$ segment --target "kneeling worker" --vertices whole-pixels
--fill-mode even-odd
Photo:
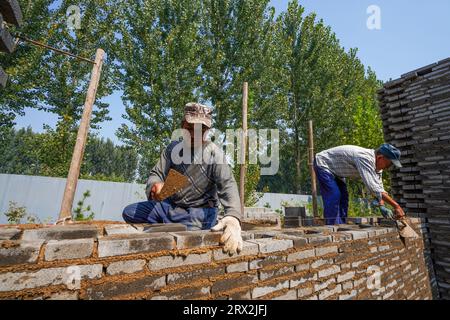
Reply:
[[[324,208],[324,216],[326,224],[330,225],[346,223],[348,208],[348,193],[344,178],[361,178],[366,187],[377,199],[381,206],[385,201],[395,209],[395,219],[399,220],[405,217],[405,213],[397,202],[388,195],[383,186],[382,177],[382,170],[386,169],[394,165],[399,168],[401,167],[400,159],[401,153],[398,149],[388,144],[384,144],[376,150],[363,148],[356,146],[341,146],[329,149],[321,152],[316,155],[314,163],[315,170],[320,187]]]
[[[186,225],[188,230],[203,230],[224,231],[220,242],[224,244],[224,251],[233,254],[242,250],[243,242],[241,232],[240,220],[242,216],[237,185],[229,165],[225,162],[205,162],[202,156],[202,161],[194,161],[194,155],[200,154],[193,149],[198,145],[201,153],[207,148],[217,153],[222,152],[215,144],[204,140],[204,133],[211,128],[211,110],[207,107],[197,103],[190,103],[185,106],[182,128],[189,134],[186,140],[191,152],[190,161],[174,161],[176,156],[180,155],[180,151],[174,152],[174,148],[180,149],[180,144],[186,143],[186,141],[172,141],[162,153],[159,161],[151,171],[147,182],[146,191],[148,201],[132,204],[126,207],[123,212],[123,218],[128,223],[180,223]],[[156,200],[158,195],[162,189],[170,169],[174,169],[188,178],[190,184],[178,192],[161,202]],[[225,211],[225,217],[217,223],[218,204],[219,200]],[[202,134],[195,135],[194,128],[201,126]]]

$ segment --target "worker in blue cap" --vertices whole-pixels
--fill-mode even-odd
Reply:
[[[395,219],[399,220],[405,218],[405,213],[397,202],[388,195],[383,186],[382,177],[382,171],[389,168],[393,165],[398,168],[402,167],[400,162],[401,152],[395,147],[389,144],[384,144],[377,149],[368,149],[356,146],[346,145],[333,148],[318,153],[315,158],[314,167],[319,184],[324,207],[324,213],[325,223],[329,225],[340,224],[346,223],[346,219],[348,210],[348,196],[347,187],[345,181],[346,178],[360,178],[368,189],[377,199],[380,205],[384,206],[385,202],[394,208]]]

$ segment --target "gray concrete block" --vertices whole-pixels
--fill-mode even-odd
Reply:
[[[113,224],[111,225],[105,225],[104,229],[106,235],[129,234],[138,234],[140,233],[137,229],[130,225],[126,224]]]
[[[252,299],[255,299],[279,290],[285,289],[289,288],[289,280],[286,280],[286,281],[272,285],[269,285],[261,287],[257,287],[252,290]]]
[[[316,292],[324,289],[328,287],[332,284],[336,283],[336,279],[334,278],[330,278],[324,282],[316,283],[314,286],[314,292]]]
[[[307,287],[305,288],[301,288],[297,289],[297,294],[299,299],[307,296],[312,294],[312,290],[313,291],[311,287]]]
[[[336,265],[335,265],[319,271],[318,274],[319,278],[328,277],[331,275],[335,274],[340,272],[340,267]]]
[[[296,277],[293,278],[289,280],[290,282],[290,288],[294,288],[304,283],[317,280],[318,278],[317,273],[308,273],[308,274]]]
[[[262,264],[263,260],[264,259],[255,259],[257,260],[253,260],[249,262],[249,269],[252,270],[258,269],[262,268],[261,262]]]
[[[259,245],[259,251],[262,253],[270,253],[282,251],[287,250],[291,248],[293,248],[293,241],[291,240],[281,240],[266,238],[262,238],[264,239],[256,239],[248,241]]]
[[[243,292],[239,292],[233,293],[228,295],[228,300],[251,300],[251,291],[245,291]]]
[[[342,292],[342,288],[340,284],[338,284],[335,288],[331,289],[327,289],[319,293],[318,298],[319,296],[319,300],[323,300],[328,298],[334,295],[338,294]]]
[[[305,250],[297,252],[292,253],[287,256],[287,261],[290,262],[306,259],[311,258],[315,256],[315,250],[313,249],[307,249],[309,250]]]
[[[348,293],[346,294],[339,295],[339,300],[350,300],[356,297],[357,295],[357,290],[353,290]]]
[[[0,67],[0,85],[1,87],[5,87],[7,83],[8,79],[8,76],[1,66]]]
[[[70,240],[50,240],[47,244],[45,248],[45,260],[48,261],[71,259],[86,258],[91,256],[93,252],[94,246],[94,239],[74,239]]]
[[[364,231],[350,230],[341,231],[344,233],[350,234],[352,235],[352,239],[355,240],[363,239],[368,238],[368,232]]]
[[[66,292],[60,292],[52,294],[48,300],[78,300],[79,295],[78,292],[68,291],[64,291]]]
[[[148,233],[170,232],[178,232],[187,231],[187,227],[185,225],[178,223],[160,223],[156,224],[133,224],[132,226],[138,230],[138,231]]]
[[[6,1],[1,1],[0,4],[0,11],[3,16],[4,20],[8,23],[13,24],[16,26],[20,27],[22,25],[23,17],[22,11],[18,0],[10,0]]]
[[[293,246],[296,248],[301,248],[308,244],[308,239],[304,237],[300,236],[291,235],[287,234],[279,234],[275,236],[275,239],[277,239],[292,240],[293,242]]]
[[[0,274],[0,292],[15,291],[53,285],[66,285],[70,290],[79,289],[80,281],[86,279],[96,279],[101,278],[103,267],[100,263],[93,265],[77,265],[66,267],[41,269],[37,271],[25,272],[11,272]]]
[[[20,229],[16,228],[2,228],[4,227],[0,228],[0,240],[9,240],[13,239],[17,240],[20,235],[21,231]]]
[[[251,240],[254,239],[254,234],[252,232],[248,231],[242,231],[241,234],[243,241]]]
[[[259,251],[258,246],[257,244],[249,241],[244,241],[243,243],[243,247],[242,251],[238,254],[232,255],[231,257],[228,253],[224,253],[222,249],[217,249],[213,251],[213,254],[214,260],[220,261],[223,260],[230,259],[238,257],[245,256],[257,255]]]
[[[107,275],[128,274],[142,271],[146,265],[146,261],[142,259],[138,259],[140,260],[134,260],[122,261],[114,262],[110,263],[106,270]]]
[[[328,243],[332,242],[332,238],[331,235],[330,235],[311,234],[303,236],[308,239],[308,243],[311,244],[321,244]]]
[[[344,274],[338,275],[337,280],[338,283],[350,280],[355,276],[355,271],[350,271]]]
[[[338,247],[336,246],[330,246],[326,247],[321,247],[315,248],[315,254],[317,257],[325,255],[334,253],[338,253]]]
[[[249,263],[246,261],[242,262],[241,262],[229,265],[226,267],[226,271],[227,273],[240,272],[244,272],[248,271],[249,267]]]
[[[44,240],[33,241],[13,240],[8,240],[0,243],[0,266],[13,265],[18,264],[29,263],[33,263],[37,262],[41,246],[44,242]]]
[[[295,269],[295,267],[291,266],[286,266],[275,269],[269,270],[259,270],[259,278],[261,281],[265,281],[265,280],[289,274],[294,273]]]
[[[10,33],[7,29],[0,26],[0,52],[12,53],[15,49],[15,44],[14,39]]]
[[[211,262],[211,252],[200,254],[191,254],[185,257],[181,256],[163,256],[154,258],[149,261],[148,266],[151,271],[161,270],[162,269],[178,267],[188,265],[202,264]]]
[[[166,286],[165,276],[146,276],[140,278],[134,279],[124,282],[107,282],[97,285],[92,286],[87,288],[86,293],[87,299],[92,300],[97,300],[110,299],[122,295],[138,293],[143,292],[150,292],[161,289]]]
[[[176,241],[178,249],[183,249],[200,247],[209,246],[217,246],[220,244],[220,240],[223,233],[221,232],[212,232],[208,230],[202,231],[194,231],[174,232],[169,234],[173,235]]]
[[[54,226],[36,229],[26,230],[23,231],[22,240],[65,240],[74,239],[93,238],[97,238],[100,234],[100,230],[96,226],[92,225],[76,224],[77,225]]]
[[[117,256],[138,253],[143,253],[156,252],[166,250],[171,250],[175,248],[175,242],[173,236],[165,233],[157,233],[153,234],[148,234],[129,236],[112,236],[99,238],[98,243],[98,253],[99,257]]]
[[[190,282],[200,278],[204,279],[208,279],[214,277],[225,274],[225,269],[222,265],[218,267],[197,269],[191,271],[183,272],[179,272],[169,273],[167,276],[167,284],[177,283],[181,283],[179,284]]]
[[[291,290],[282,295],[274,298],[271,300],[297,300],[297,290]]]

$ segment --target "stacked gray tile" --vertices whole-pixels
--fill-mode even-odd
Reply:
[[[403,168],[391,171],[393,195],[406,210],[408,215],[424,218],[427,232],[425,238],[426,249],[432,261],[430,265],[435,274],[440,297],[444,299],[450,299],[450,58],[402,75],[401,78],[388,82],[378,91],[384,133],[386,142],[393,144],[402,151],[402,160]]]

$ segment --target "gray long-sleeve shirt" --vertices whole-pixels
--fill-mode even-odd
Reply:
[[[361,178],[363,182],[372,194],[374,194],[379,200],[381,197],[381,193],[385,192],[382,180],[382,171],[376,171],[376,151],[372,149],[368,149],[356,146],[346,145],[329,149],[321,152],[316,155],[316,162],[318,166],[330,172],[334,175],[341,178]]]
[[[150,190],[155,183],[164,182],[171,168],[187,176],[189,180],[190,185],[170,197],[169,200],[175,205],[179,207],[186,208],[191,207],[195,208],[217,206],[219,200],[224,208],[226,216],[233,216],[241,220],[242,216],[240,205],[240,200],[237,185],[230,167],[225,161],[199,161],[194,161],[194,156],[195,152],[191,150],[191,163],[185,163],[186,161],[178,161],[173,158],[173,153],[180,154],[179,150],[183,142],[173,141],[166,148],[162,153],[160,159],[151,172],[147,182],[146,191],[147,197],[150,198]],[[203,150],[207,150],[209,155],[216,159],[223,159],[223,152],[213,143],[209,142],[203,146]],[[172,152],[176,146],[176,151]]]

